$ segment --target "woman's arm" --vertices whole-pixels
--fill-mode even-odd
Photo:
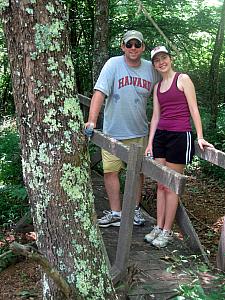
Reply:
[[[187,99],[188,104],[191,116],[193,120],[195,127],[196,130],[198,143],[201,149],[203,150],[204,146],[213,147],[213,145],[204,140],[203,133],[202,124],[197,102],[194,84],[193,83],[190,78],[187,74],[181,74],[178,78],[178,88],[182,90],[183,90],[184,93]]]
[[[150,153],[151,156],[153,156],[152,147],[153,140],[154,138],[155,132],[157,128],[160,117],[160,105],[158,101],[157,93],[157,89],[158,85],[157,83],[154,88],[153,97],[153,112],[151,120],[150,127],[149,138],[148,145],[145,151],[145,155],[147,155],[147,153]]]

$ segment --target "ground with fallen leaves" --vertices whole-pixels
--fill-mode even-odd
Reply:
[[[202,178],[198,180],[198,176],[194,177],[193,176],[188,179],[185,193],[181,199],[187,210],[189,216],[200,238],[201,242],[209,254],[210,262],[215,265],[216,260],[216,256],[222,223],[222,217],[225,216],[225,186],[220,186],[217,181]],[[23,260],[1,272],[0,281],[0,300],[22,300],[20,299],[38,300],[42,299],[41,285],[40,282],[40,271],[36,264],[27,260]],[[155,182],[147,181],[145,188],[145,204],[152,216],[155,216]],[[12,233],[8,231],[2,240],[0,240],[0,247],[5,247],[5,243],[9,243],[14,240],[23,241],[24,243],[34,239],[35,235],[22,235],[16,236]]]

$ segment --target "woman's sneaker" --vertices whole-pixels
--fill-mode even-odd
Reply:
[[[144,240],[149,243],[150,243],[155,239],[161,234],[162,230],[162,229],[158,227],[160,226],[154,226],[151,232],[145,235]]]
[[[158,236],[158,237],[153,240],[152,243],[153,246],[160,248],[166,247],[169,242],[173,240],[173,232],[170,230],[166,230],[164,229]]]
[[[121,217],[112,213],[112,211],[110,211],[104,210],[103,212],[104,216],[101,218],[97,220],[99,225],[99,227],[105,227],[114,226],[119,227],[120,225],[120,223]]]

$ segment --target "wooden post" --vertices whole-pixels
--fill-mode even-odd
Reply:
[[[225,216],[223,220],[223,225],[222,227],[220,240],[218,249],[217,258],[217,267],[223,271],[225,271]]]
[[[138,195],[140,187],[140,175],[141,165],[143,154],[142,147],[137,144],[132,144],[129,149],[127,170],[125,186],[122,209],[122,214],[117,247],[116,258],[115,263],[112,269],[112,274],[114,282],[117,281],[126,275],[128,263],[131,242],[132,240],[134,213],[136,202]],[[117,270],[116,275],[113,271]],[[118,270],[120,271],[118,274]]]
[[[91,156],[91,168],[93,168],[102,160],[101,149],[102,148],[97,148],[96,152]]]
[[[192,225],[185,208],[181,202],[179,202],[179,203],[176,214],[176,221],[183,234],[185,239],[186,239],[186,242],[191,249],[196,252],[201,253],[206,263],[209,264],[209,261],[207,256],[202,246],[198,236],[195,230]]]

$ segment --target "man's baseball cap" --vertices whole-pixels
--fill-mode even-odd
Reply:
[[[130,30],[128,31],[124,34],[123,39],[124,43],[126,43],[132,39],[135,39],[141,42],[141,44],[144,40],[142,33],[138,31],[134,30]]]
[[[165,46],[158,46],[154,48],[151,52],[151,61],[153,59],[156,54],[161,52],[166,53],[168,54],[169,52],[166,48]]]

